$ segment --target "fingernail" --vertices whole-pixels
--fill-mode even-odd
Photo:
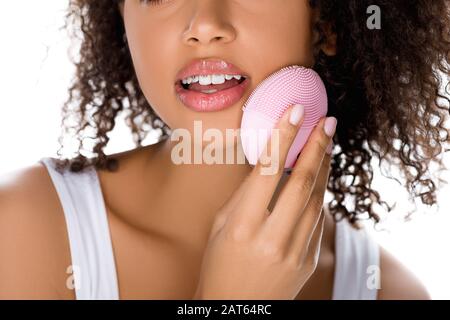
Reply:
[[[337,119],[334,117],[327,117],[324,124],[324,130],[326,135],[332,138],[335,132],[337,123]]]
[[[333,141],[330,141],[330,142],[326,150],[326,153],[330,155],[332,152],[333,145]]]
[[[292,125],[297,126],[304,114],[304,107],[301,105],[298,104],[294,106],[291,111],[289,121]]]

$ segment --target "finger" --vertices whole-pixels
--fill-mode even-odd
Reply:
[[[298,255],[300,260],[299,263],[303,262],[305,264],[309,266],[313,269],[315,269],[318,263],[323,236],[325,220],[325,213],[322,209],[321,213],[320,218],[314,231],[310,241],[306,249],[300,252],[306,252],[306,256],[302,254]]]
[[[330,155],[326,154],[323,160],[321,169],[318,176],[315,187],[304,211],[298,220],[294,230],[291,244],[290,244],[294,251],[300,252],[308,246],[312,237],[312,232],[316,227],[319,221],[320,213],[323,209],[324,198],[329,178],[330,168],[330,163],[331,159]]]
[[[327,120],[323,117],[314,129],[309,138],[293,169],[288,181],[281,192],[274,209],[267,222],[268,227],[273,233],[278,235],[278,240],[285,243],[289,240],[294,229],[310,198],[316,184],[316,180],[320,171],[327,148],[334,134],[336,119],[332,117]],[[306,229],[312,230],[314,224],[310,222]],[[326,134],[325,127],[327,131],[329,135]],[[319,212],[315,213],[318,217]]]
[[[278,122],[272,132],[271,138],[268,140],[262,155],[248,177],[248,182],[244,188],[242,197],[239,203],[240,210],[234,210],[230,217],[231,221],[242,224],[256,225],[262,222],[266,217],[266,210],[282,175],[288,152],[293,141],[304,119],[304,114],[303,107],[299,106],[290,106]],[[270,155],[271,163],[263,162],[264,155]],[[290,123],[291,115],[293,120],[297,119],[297,123]]]

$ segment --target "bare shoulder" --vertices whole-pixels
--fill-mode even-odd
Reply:
[[[430,296],[425,287],[415,275],[411,271],[389,252],[380,246],[380,258],[381,280],[381,288],[378,293],[378,299],[381,300],[429,300]]]
[[[64,217],[57,194],[46,168],[40,162],[36,164],[9,172],[0,176],[0,299],[69,299],[74,297],[74,292],[66,288],[66,280],[70,275],[66,272],[70,264],[70,253]]]

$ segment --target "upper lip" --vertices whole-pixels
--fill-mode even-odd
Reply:
[[[176,83],[184,79],[192,76],[201,75],[226,74],[227,75],[240,75],[248,78],[249,76],[237,67],[234,65],[224,60],[218,59],[195,59],[190,62],[183,68],[179,71],[176,77]]]

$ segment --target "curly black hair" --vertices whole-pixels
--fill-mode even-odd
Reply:
[[[430,165],[436,164],[442,169],[446,169],[439,156],[443,151],[443,144],[449,142],[449,129],[444,126],[450,107],[448,84],[443,78],[449,76],[450,48],[450,6],[447,0],[309,0],[310,6],[320,9],[320,19],[315,28],[321,33],[320,42],[325,40],[321,24],[328,23],[337,37],[337,54],[330,57],[321,51],[315,52],[316,63],[312,68],[319,73],[325,83],[329,99],[328,115],[336,117],[339,123],[335,136],[328,190],[334,195],[328,209],[336,220],[346,218],[353,224],[362,219],[371,219],[378,223],[380,217],[372,208],[376,204],[384,206],[389,213],[392,209],[371,186],[373,178],[372,158],[398,167],[411,198],[419,197],[423,203],[430,206],[436,203],[436,182],[444,182],[430,175]],[[150,130],[159,129],[163,138],[170,130],[156,114],[145,98],[138,83],[126,39],[124,26],[118,4],[121,0],[70,0],[65,27],[69,30],[72,37],[81,41],[74,79],[67,102],[63,106],[58,168],[69,166],[72,172],[78,172],[89,166],[114,171],[118,168],[117,159],[102,152],[109,140],[108,133],[113,129],[119,112],[128,111],[126,121],[131,129],[135,144],[138,148]],[[80,143],[76,157],[63,159],[61,152],[63,145],[62,141],[71,132]],[[381,10],[381,29],[367,28],[367,8],[376,4]],[[89,158],[82,154],[83,143],[90,138],[96,142],[91,151],[96,156]],[[355,207],[350,211],[344,203],[349,198]],[[95,130],[94,138],[86,134],[87,130]],[[398,180],[390,175],[386,177]]]

